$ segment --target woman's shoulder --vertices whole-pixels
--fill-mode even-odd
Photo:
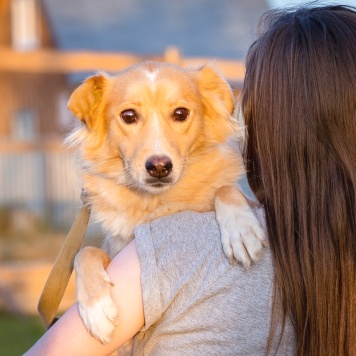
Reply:
[[[174,242],[175,241],[185,242],[189,240],[197,240],[197,242],[206,243],[207,241],[221,245],[220,234],[220,229],[216,219],[215,211],[204,212],[202,213],[191,211],[185,211],[178,213],[162,217],[147,224],[141,225],[136,228],[135,235],[150,235],[155,239],[158,244],[160,240],[162,240]],[[253,209],[262,227],[265,228],[264,211],[260,206]]]
[[[157,268],[165,270],[170,266],[169,275],[174,270],[179,274],[191,273],[200,269],[199,273],[209,266],[208,280],[213,280],[226,273],[234,267],[237,267],[238,271],[233,272],[237,275],[241,274],[244,276],[245,269],[239,263],[231,264],[225,254],[222,246],[219,226],[216,220],[216,216],[214,211],[201,213],[190,211],[187,211],[160,218],[150,223],[137,227],[136,232],[136,243],[140,258],[142,262],[147,261],[151,262],[151,257],[155,256],[154,262]],[[270,254],[268,248],[262,255],[260,261],[257,265],[270,265]],[[263,226],[263,211],[260,209],[255,211]],[[263,268],[259,266],[258,269]]]
[[[166,254],[168,259],[172,253],[176,258],[179,254],[183,260],[188,254],[193,255],[197,253],[208,253],[209,250],[221,250],[220,230],[217,222],[215,218],[215,212],[209,212],[201,213],[190,211],[187,211],[163,217],[146,224],[137,227],[135,233],[137,243],[144,246],[151,245],[154,250],[156,255],[159,255],[161,259],[165,259]]]

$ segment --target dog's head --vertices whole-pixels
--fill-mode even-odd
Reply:
[[[186,161],[200,151],[220,144],[236,133],[236,123],[231,116],[234,104],[232,92],[228,84],[212,67],[208,66],[198,69],[185,69],[164,63],[146,62],[128,68],[112,78],[104,73],[89,78],[73,92],[68,104],[69,108],[84,124],[71,138],[82,142],[82,154],[91,172],[114,180],[118,183],[153,193],[158,193],[176,183],[184,173]]]

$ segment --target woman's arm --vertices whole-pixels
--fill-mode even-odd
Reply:
[[[114,284],[112,291],[112,297],[118,306],[119,312],[119,323],[114,332],[112,342],[104,345],[90,335],[81,321],[76,304],[69,309],[42,337],[24,356],[70,356],[74,355],[78,356],[82,355],[89,356],[109,355],[137,333],[144,324],[144,319],[142,297],[140,279],[140,264],[137,254],[135,242],[133,240],[129,245],[118,254],[111,262],[107,268],[107,272]]]

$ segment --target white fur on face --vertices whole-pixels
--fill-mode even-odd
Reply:
[[[164,154],[166,153],[162,151],[162,145],[161,138],[163,137],[164,133],[161,128],[160,122],[156,109],[153,113],[151,124],[152,132],[152,137],[154,138],[152,155],[157,155]],[[151,84],[151,86],[152,94],[155,95],[156,85],[155,87],[158,72],[156,71],[149,71],[145,70],[144,72]]]
[[[147,71],[145,70],[144,72],[148,79],[154,84],[156,80],[157,76],[157,72],[155,71]]]

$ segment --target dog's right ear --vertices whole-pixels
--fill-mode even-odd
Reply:
[[[72,94],[68,102],[68,107],[76,117],[80,119],[90,130],[94,126],[95,116],[98,107],[102,99],[103,94],[108,78],[104,75],[100,74],[87,78]]]
[[[199,84],[203,97],[207,104],[211,105],[215,104],[222,104],[227,112],[230,114],[232,114],[234,107],[234,99],[232,90],[227,82],[218,71],[218,70],[209,65],[205,65],[198,71]]]

